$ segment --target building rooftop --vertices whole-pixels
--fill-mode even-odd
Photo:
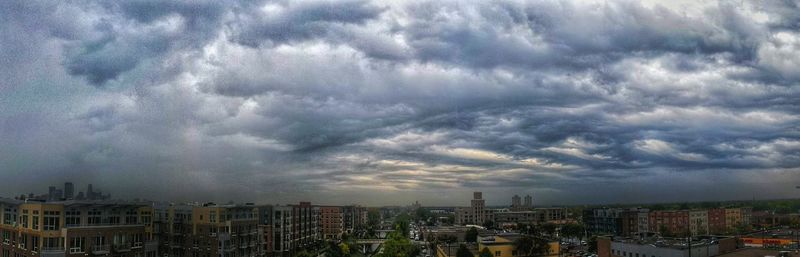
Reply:
[[[689,245],[686,238],[676,238],[654,237],[639,238],[621,237],[613,237],[611,241],[616,242],[629,244],[650,245],[656,247],[665,248],[684,249],[688,248]],[[716,236],[703,236],[701,237],[693,238],[691,242],[692,248],[718,244],[721,239],[731,238],[732,237]]]
[[[775,229],[773,230],[761,231],[754,233],[748,234],[741,237],[761,238],[770,239],[797,239],[800,234],[800,230],[790,229]]]
[[[735,251],[717,256],[718,257],[800,257],[800,253],[796,251],[784,251],[772,250],[760,248],[743,248]]]

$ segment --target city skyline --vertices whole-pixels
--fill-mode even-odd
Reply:
[[[487,204],[509,202],[513,195],[532,195],[534,205],[672,202],[793,198],[800,196],[800,31],[800,7],[789,2],[679,1],[506,1],[473,2],[441,1],[195,1],[56,2],[0,1],[0,116],[0,175],[9,182],[0,187],[0,196],[12,197],[68,181],[98,185],[118,199],[140,198],[169,201],[260,202],[290,203],[304,201],[332,204],[403,205],[418,201],[426,205],[469,204],[471,192],[483,191]]]

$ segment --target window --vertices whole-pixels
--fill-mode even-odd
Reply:
[[[60,228],[60,212],[56,211],[45,211],[44,214],[44,230],[49,231],[59,230]]]
[[[91,225],[95,224],[101,224],[101,218],[102,212],[98,210],[94,209],[89,211],[88,210],[87,224]]]
[[[13,222],[14,224],[16,218],[12,215],[12,209],[10,208],[5,208],[5,210],[3,218],[3,224],[8,225],[13,225]]]
[[[94,239],[94,245],[97,246],[101,246],[106,244],[106,242],[105,237],[101,236],[96,236]]]
[[[23,210],[23,214],[20,217],[20,222],[23,228],[27,228],[29,227],[28,222],[28,210]]]
[[[70,239],[70,250],[69,248],[70,253],[83,253],[84,251],[84,241],[85,241],[83,237],[75,237]]]
[[[142,241],[142,234],[134,234],[132,235],[133,247],[142,247],[143,242]]]
[[[34,211],[35,216],[32,216],[32,229],[34,230],[38,230],[39,228],[39,220],[38,211]]]
[[[495,256],[499,257],[500,255],[501,257],[501,251],[495,251]]]
[[[80,221],[80,215],[81,215],[80,211],[76,210],[70,210],[65,212],[65,226],[79,226],[81,222]]]
[[[19,248],[28,250],[27,239],[27,235],[23,234],[22,234],[19,239]]]
[[[11,235],[10,231],[3,231],[2,235],[3,239],[3,244],[9,245],[11,239]]]
[[[63,249],[62,240],[62,238],[58,237],[47,237],[49,238],[44,238],[43,244],[43,248],[50,249]]]
[[[37,236],[31,236],[31,251],[36,252],[39,250],[39,237]]]

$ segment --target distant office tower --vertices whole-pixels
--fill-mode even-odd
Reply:
[[[524,207],[528,208],[532,208],[533,207],[532,202],[532,196],[530,195],[526,195],[524,199]]]
[[[485,201],[482,197],[482,192],[474,192],[470,207],[468,208],[460,208],[456,210],[456,223],[461,224],[469,224],[482,225],[486,219],[485,206]]]
[[[73,199],[74,197],[74,187],[73,183],[69,182],[66,182],[64,185],[64,198],[69,199]]]
[[[514,208],[520,208],[521,206],[521,200],[520,196],[516,195],[515,194],[512,198],[512,203],[511,207]]]
[[[86,195],[85,195],[87,199],[92,200],[94,199],[93,185],[92,184],[88,184]]]
[[[48,195],[47,199],[53,201],[51,200],[55,200],[55,195],[56,187],[54,186],[50,186],[48,189]]]

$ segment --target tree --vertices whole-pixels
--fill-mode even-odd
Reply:
[[[398,215],[395,219],[394,226],[396,231],[398,230],[404,235],[408,236],[410,231],[410,226],[411,216],[407,214],[403,213],[405,214]]]
[[[305,250],[303,250],[294,254],[294,257],[315,257],[312,254]]]
[[[487,247],[485,247],[480,251],[479,256],[480,257],[493,257],[492,253],[490,251]]]
[[[486,229],[490,228],[493,228],[494,226],[494,222],[491,220],[487,220],[483,223],[483,227],[488,228]]]
[[[398,226],[395,231],[391,232],[386,240],[383,245],[383,252],[376,257],[401,257],[416,256],[420,250],[404,235]]]
[[[417,208],[417,210],[415,212],[415,221],[427,221],[431,216],[431,214],[429,210],[422,208]]]
[[[542,232],[543,232],[548,235],[554,235],[557,229],[557,225],[552,223],[546,223],[540,226]]]
[[[456,237],[452,235],[442,235],[438,237],[437,240],[438,241],[449,244],[454,243],[458,241],[457,237]]]
[[[466,231],[465,236],[465,241],[468,242],[472,243],[477,242],[478,232],[476,228],[475,227],[471,227],[470,229]]]
[[[351,254],[350,250],[350,246],[347,244],[343,242],[338,245],[338,249],[339,248],[341,252],[343,257],[349,257]]]
[[[587,242],[588,250],[589,252],[596,253],[597,251],[597,237],[595,236],[591,236]]]
[[[672,236],[671,232],[667,227],[667,226],[663,224],[659,226],[659,232],[661,235],[662,236],[667,237],[671,237]]]
[[[335,243],[336,242],[329,241],[328,243],[327,241],[327,246],[324,252],[325,252],[326,257],[344,257],[345,255],[340,246]]]
[[[381,222],[381,216],[379,211],[374,209],[370,209],[367,213],[367,227],[366,236],[369,237],[377,237],[376,229],[377,230],[378,230]]]
[[[582,225],[575,223],[570,223],[563,225],[561,228],[561,235],[562,237],[583,239],[584,233],[584,228]]]
[[[526,235],[517,239],[514,243],[518,253],[522,256],[529,257],[533,257],[539,255],[543,255],[549,252],[549,245],[547,241],[541,238]]]
[[[456,257],[474,257],[473,255],[466,246],[465,244],[461,244],[458,249],[456,255]]]

